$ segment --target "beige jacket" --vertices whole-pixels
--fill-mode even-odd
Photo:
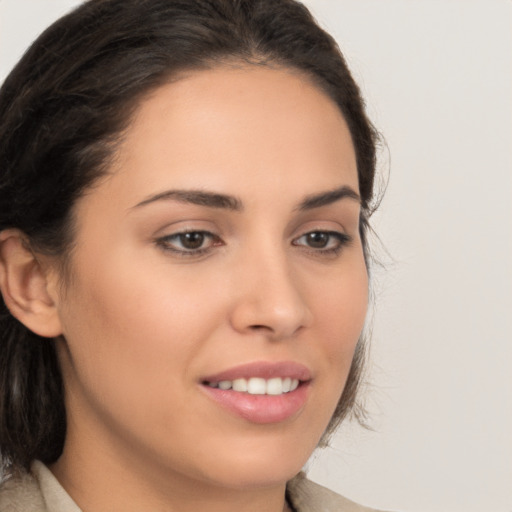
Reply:
[[[0,512],[81,512],[80,508],[73,501],[46,466],[39,462],[35,462],[32,467],[32,471],[19,479],[12,479],[5,482],[0,486]],[[287,495],[290,502],[296,512],[378,512],[373,509],[366,508],[338,495],[331,491],[308,480],[304,476],[300,475],[288,483]]]

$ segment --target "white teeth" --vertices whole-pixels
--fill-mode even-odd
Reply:
[[[233,381],[232,388],[234,391],[243,392],[247,392],[248,388],[247,382],[246,379],[240,378],[241,379],[236,379]]]
[[[248,379],[241,378],[230,381],[225,380],[215,383],[207,382],[208,386],[225,390],[231,390],[238,392],[245,392],[254,395],[272,395],[276,396],[293,391],[298,387],[300,383],[298,379],[284,378],[277,377],[266,380],[267,379],[253,377]]]
[[[261,378],[250,378],[247,383],[247,392],[250,394],[257,395],[255,394],[261,395],[266,394],[266,383],[265,379]]]
[[[269,395],[281,395],[283,392],[283,382],[281,378],[272,378],[267,381],[266,393]]]

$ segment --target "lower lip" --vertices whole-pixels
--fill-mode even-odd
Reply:
[[[309,384],[303,381],[296,390],[278,395],[252,395],[247,393],[230,390],[222,390],[218,388],[213,388],[206,385],[202,386],[206,393],[216,402],[229,411],[242,418],[256,424],[269,424],[282,422],[294,416],[302,409],[306,402],[308,393]]]

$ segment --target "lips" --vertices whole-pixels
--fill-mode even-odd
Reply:
[[[202,388],[210,398],[228,412],[251,422],[260,424],[273,423],[284,421],[298,413],[303,407],[307,401],[309,386],[312,378],[311,373],[304,365],[293,362],[283,362],[275,363],[257,362],[235,367],[207,377],[201,380]]]
[[[277,378],[275,377],[296,379],[300,381],[307,381],[311,379],[311,373],[307,367],[302,364],[288,361],[284,362],[270,363],[264,362],[257,362],[240,365],[213,375],[207,376],[203,378],[203,382],[217,383],[221,381],[232,381],[236,379],[256,377],[266,379]]]
[[[223,380],[217,383],[215,382],[208,382],[209,387],[218,388],[224,390],[231,390],[238,392],[243,392],[255,395],[279,395],[293,391],[297,388],[300,382],[298,379],[276,377],[269,379],[265,379],[257,377],[253,377],[249,378],[239,378],[232,381],[228,380]]]

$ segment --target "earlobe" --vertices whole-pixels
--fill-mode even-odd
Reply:
[[[63,333],[55,301],[48,292],[48,274],[32,251],[26,246],[24,234],[20,231],[13,228],[0,232],[0,287],[5,303],[12,315],[33,332],[44,337],[56,337]]]

